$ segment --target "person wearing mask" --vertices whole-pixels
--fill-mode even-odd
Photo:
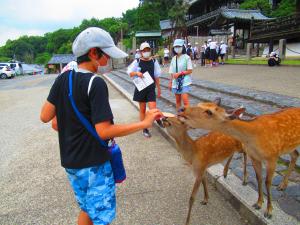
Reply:
[[[164,66],[169,63],[169,54],[170,52],[168,48],[166,46],[163,51],[164,55],[163,66]]]
[[[140,59],[141,58],[141,54],[140,49],[136,49],[135,59]]]
[[[210,66],[213,67],[211,66],[216,65],[217,53],[217,42],[213,41],[212,42],[210,38],[209,45],[208,43],[210,50]]]
[[[186,51],[184,45],[184,40],[180,39],[176,39],[173,44],[173,50],[174,56],[171,61],[170,65],[169,72],[171,75],[170,81],[169,83],[169,87],[175,95],[176,101],[176,107],[177,111],[181,106],[183,101],[184,106],[188,106],[189,104],[189,94],[191,87],[190,87],[192,83],[191,77],[192,69],[193,68],[191,59],[186,53]]]
[[[208,39],[207,43],[206,41],[205,57],[205,67],[210,64],[210,45],[211,39]]]
[[[201,62],[201,66],[205,66],[205,62],[206,58],[205,52],[207,47],[207,42],[206,40],[202,46],[201,45],[200,52]]]
[[[190,56],[191,59],[193,59],[193,49],[191,45],[191,43],[188,43],[186,51],[186,53],[189,57]]]
[[[221,64],[224,65],[225,55],[227,54],[227,50],[228,46],[223,42],[225,41],[221,41],[220,50]]]
[[[144,89],[139,91],[136,87],[134,93],[133,100],[139,102],[139,111],[140,119],[142,122],[145,118],[146,108],[147,104],[149,109],[156,109],[156,94],[155,90],[157,86],[157,97],[159,98],[161,95],[160,81],[159,78],[161,74],[161,70],[159,64],[156,59],[153,58],[151,54],[151,48],[148,42],[143,42],[140,47],[141,54],[141,58],[136,60],[128,67],[127,72],[131,78],[137,76],[142,78],[144,73],[147,72],[149,73],[154,82],[150,85]],[[145,128],[143,131],[143,135],[148,138],[152,137],[149,129]],[[161,125],[161,121],[157,120],[157,124]]]
[[[79,206],[81,210],[78,217],[78,225],[97,224],[110,224],[116,216],[116,204],[115,183],[108,150],[100,144],[98,139],[92,135],[79,119],[73,107],[69,98],[69,79],[72,78],[73,98],[78,109],[94,128],[101,139],[108,143],[111,138],[125,136],[143,129],[151,127],[154,120],[163,115],[158,109],[148,111],[143,121],[127,124],[114,124],[112,111],[109,103],[108,92],[108,88],[103,78],[94,75],[109,63],[110,58],[123,58],[128,55],[116,47],[110,34],[101,28],[95,27],[89,27],[81,32],[74,41],[72,46],[72,50],[77,59],[78,69],[70,71],[68,70],[57,77],[51,89],[48,97],[41,110],[40,118],[42,122],[47,123],[56,117],[58,124],[52,127],[58,131],[61,161],[61,164],[65,169],[68,178]]]

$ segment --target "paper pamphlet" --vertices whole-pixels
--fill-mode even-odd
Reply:
[[[148,72],[146,72],[143,74],[143,78],[137,77],[133,79],[133,83],[134,83],[138,90],[139,91],[143,90],[144,89],[153,83],[154,83],[153,79],[152,78]]]

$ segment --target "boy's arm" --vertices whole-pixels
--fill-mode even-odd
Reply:
[[[52,128],[56,131],[58,131],[57,120],[56,115],[52,120]]]
[[[151,127],[154,120],[159,118],[163,115],[162,114],[158,109],[152,109],[147,112],[144,120],[139,122],[128,124],[121,125],[115,124],[111,124],[111,122],[110,121],[106,121],[95,124],[95,128],[99,136],[104,140],[110,139],[115,137],[119,137],[128,135],[140,130]]]
[[[53,104],[48,101],[46,101],[43,106],[41,111],[40,118],[42,122],[47,123],[53,119],[54,118],[56,114],[55,107]]]

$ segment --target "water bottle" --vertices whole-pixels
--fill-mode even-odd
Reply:
[[[122,183],[126,178],[126,173],[123,162],[122,158],[122,154],[120,149],[118,145],[114,143],[109,149],[111,157],[111,164],[113,172],[115,183]]]

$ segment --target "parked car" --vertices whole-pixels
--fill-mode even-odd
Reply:
[[[14,70],[16,75],[20,75],[23,74],[23,68],[21,63],[15,62],[0,62],[0,66],[8,66],[12,69]]]
[[[1,79],[12,78],[15,76],[15,71],[14,71],[8,66],[0,66],[0,77]]]

